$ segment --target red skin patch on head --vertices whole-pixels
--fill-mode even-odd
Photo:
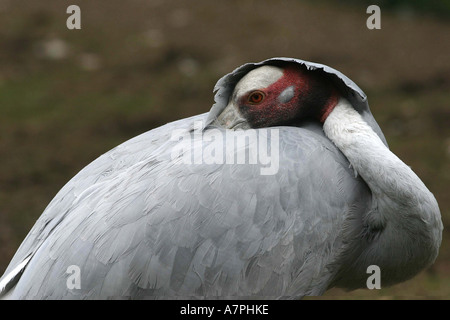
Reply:
[[[269,90],[276,90],[279,94],[286,88],[293,85],[298,89],[302,89],[304,91],[308,91],[309,87],[308,86],[308,78],[307,74],[297,67],[289,66],[283,69],[283,76],[276,82],[267,88]]]
[[[326,119],[337,103],[338,97],[336,93],[330,89],[327,82],[316,74],[302,69],[294,65],[284,67],[282,76],[279,80],[267,87],[259,90],[264,92],[265,96],[261,103],[249,103],[248,99],[252,92],[250,92],[243,96],[239,102],[240,110],[253,128],[274,126],[275,125],[287,125],[298,120],[306,118],[313,118],[323,123]],[[279,100],[280,94],[289,87],[293,87],[294,94],[291,99],[284,103]]]
[[[333,91],[333,93],[328,101],[327,105],[326,105],[322,114],[319,120],[322,123],[324,123],[327,118],[337,104],[339,99],[338,95]]]

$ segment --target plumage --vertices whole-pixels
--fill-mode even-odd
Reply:
[[[343,129],[330,120],[324,124],[326,135],[319,121],[305,121],[290,125],[254,129],[258,142],[247,139],[245,144],[231,143],[226,134],[238,140],[248,134],[248,130],[230,130],[217,126],[217,120],[230,101],[235,86],[248,72],[264,65],[282,66],[288,63],[325,75],[341,92],[374,140],[378,139],[380,149],[388,153],[384,136],[369,110],[366,96],[360,88],[343,74],[327,66],[289,58],[274,58],[258,63],[246,64],[220,79],[215,88],[215,102],[210,112],[170,123],[142,134],[118,146],[92,162],[66,184],[50,203],[23,242],[0,280],[0,293],[14,299],[94,299],[115,298],[150,299],[183,297],[212,298],[239,297],[298,298],[308,295],[319,295],[335,284],[351,288],[366,285],[362,280],[368,263],[379,262],[388,269],[397,258],[389,255],[375,259],[364,250],[371,247],[384,252],[389,250],[384,241],[382,249],[376,246],[381,230],[392,232],[373,212],[381,207],[383,197],[375,196],[383,191],[367,182],[361,164],[347,160],[366,150],[349,150],[330,138],[333,131],[338,136]],[[423,237],[428,238],[429,254],[418,257],[423,263],[412,267],[406,277],[411,276],[434,260],[440,243],[442,225],[435,200],[426,188],[421,185],[411,193],[425,194],[425,211],[432,207],[425,219],[430,229],[423,228]],[[268,164],[260,161],[237,163],[240,156],[254,154],[255,143],[273,138],[278,134],[278,146],[269,144],[268,151],[277,149],[279,161],[275,174],[261,174]],[[81,289],[69,289],[67,268],[72,265],[80,267]],[[404,277],[394,270],[393,281]],[[287,94],[283,93],[283,102],[289,102]],[[413,250],[405,255],[413,256],[417,253]],[[415,214],[422,218],[420,207]],[[407,250],[410,244],[406,241],[403,248]],[[227,159],[219,164],[215,159]]]

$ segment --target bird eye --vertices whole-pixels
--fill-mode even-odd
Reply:
[[[264,99],[265,98],[265,94],[263,92],[259,91],[253,91],[248,97],[248,102],[252,104],[257,104],[261,103]]]

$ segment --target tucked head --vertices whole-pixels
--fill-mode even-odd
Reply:
[[[220,126],[231,129],[242,128],[242,129],[267,127],[281,125],[288,125],[307,118],[312,118],[323,122],[336,104],[338,99],[337,93],[326,79],[316,72],[308,71],[294,64],[289,64],[283,67],[265,65],[252,70],[245,75],[236,85],[227,106],[218,117],[217,122]]]

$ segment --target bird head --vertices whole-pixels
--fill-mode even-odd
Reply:
[[[283,67],[264,65],[250,71],[237,83],[227,105],[217,119],[217,124],[228,129],[242,129],[268,127],[279,125],[290,125],[307,118],[323,122],[337,103],[339,95],[330,82],[319,73],[307,70],[295,64],[288,64]]]
[[[292,58],[277,57],[268,59],[257,63],[248,63],[241,66],[219,79],[214,89],[215,93],[215,103],[209,112],[204,130],[212,126],[216,126],[231,129],[245,129],[275,126],[303,126],[304,120],[312,120],[318,124],[323,123],[328,115],[332,110],[340,97],[346,98],[355,109],[383,141],[387,145],[385,138],[370,110],[365,93],[349,78],[337,70],[328,66],[303,60]],[[309,126],[312,121],[307,121]]]

